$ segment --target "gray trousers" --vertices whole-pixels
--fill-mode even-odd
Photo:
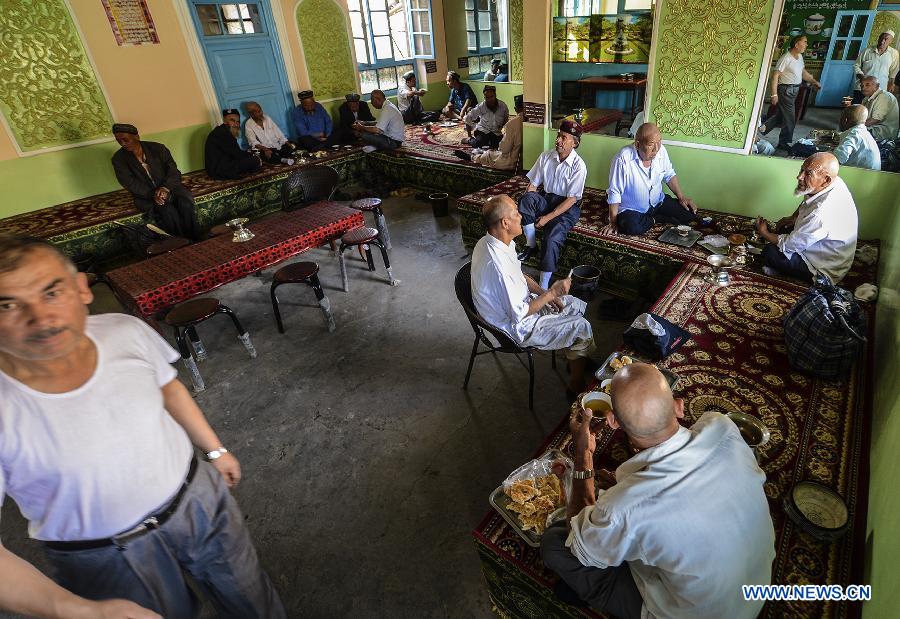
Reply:
[[[398,148],[403,143],[389,137],[382,133],[361,132],[360,138],[365,144],[373,146],[379,150],[392,150]]]
[[[631,571],[627,563],[603,569],[584,566],[565,544],[568,534],[566,523],[562,522],[553,525],[545,530],[541,543],[541,554],[544,565],[558,574],[580,599],[587,603],[594,609],[620,619],[640,619],[643,601],[632,576]]]
[[[282,618],[286,616],[283,606],[266,573],[262,570],[241,513],[219,472],[210,463],[200,462],[195,475],[174,515],[159,528],[127,542],[122,551],[113,546],[89,550],[63,551],[45,548],[45,552],[54,570],[54,580],[63,587],[85,598],[96,600],[123,598],[155,611],[167,619],[193,618],[201,606],[185,580],[185,572],[215,606],[219,617],[240,618]]]
[[[791,85],[779,84],[777,87],[778,101],[776,111],[771,117],[766,119],[765,124],[767,133],[780,125],[781,129],[778,140],[779,144],[790,144],[793,140],[793,134],[796,123],[796,114],[795,109],[796,99],[799,93],[800,85]]]

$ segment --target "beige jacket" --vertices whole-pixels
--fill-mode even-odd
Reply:
[[[523,116],[519,114],[507,121],[503,128],[504,136],[500,142],[498,150],[488,150],[479,155],[473,155],[472,161],[481,165],[498,169],[514,170],[522,149]]]

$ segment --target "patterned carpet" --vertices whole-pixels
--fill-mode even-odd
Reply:
[[[581,218],[572,231],[594,238],[602,239],[654,254],[661,254],[680,261],[690,261],[705,262],[709,252],[696,244],[689,249],[656,240],[670,225],[660,223],[641,236],[605,235],[600,231],[609,221],[605,190],[586,188],[581,208]],[[461,208],[468,204],[480,211],[481,206],[489,197],[505,193],[517,200],[526,190],[529,181],[523,176],[516,176],[493,186],[460,198]],[[749,236],[753,231],[753,218],[740,215],[729,214],[701,208],[699,214],[712,216],[719,232],[725,235],[740,233]],[[877,263],[868,266],[857,261],[852,265],[851,270],[842,282],[842,286],[851,290],[863,282],[877,283]],[[858,249],[868,244],[880,248],[880,240],[858,241]],[[761,264],[753,262],[746,268],[761,275]]]
[[[0,232],[32,235],[44,238],[49,238],[114,220],[138,214],[130,195],[125,189],[96,195],[0,220]],[[282,174],[286,172],[316,164],[326,164],[330,161],[341,158],[350,153],[362,151],[360,147],[351,147],[324,151],[320,157],[309,163],[291,165],[264,165],[262,169],[239,179],[222,181],[212,179],[202,170],[183,175],[183,183],[191,191],[198,203],[207,195],[231,189]]]
[[[868,413],[871,409],[871,350],[845,382],[820,381],[791,371],[783,342],[782,317],[805,290],[801,286],[750,273],[739,274],[731,287],[715,287],[706,281],[710,268],[688,262],[652,310],[688,330],[693,338],[660,365],[681,375],[677,396],[686,398],[685,425],[690,425],[708,409],[745,412],[761,418],[771,431],[771,441],[760,450],[760,464],[767,476],[765,489],[776,531],[776,558],[773,569],[774,584],[849,584],[862,582],[868,475]],[[473,533],[494,602],[509,616],[578,616],[574,609],[556,602],[546,587],[556,578],[544,569],[537,552],[526,544],[492,511]],[[819,542],[797,529],[785,516],[781,504],[791,486],[801,480],[814,480],[834,488],[846,499],[851,512],[851,527],[842,540],[831,544]],[[860,606],[843,602],[768,603],[760,617],[858,617]],[[606,431],[600,435],[595,466],[612,469],[629,457],[624,433]],[[552,447],[571,453],[571,440],[565,418],[538,453]]]
[[[406,125],[406,139],[401,147],[389,153],[398,156],[411,156],[475,167],[480,166],[461,159],[452,154],[454,150],[471,151],[471,146],[461,144],[461,140],[468,137],[464,125],[457,125],[450,127],[441,127],[439,122],[432,125],[433,135],[426,135],[422,125]]]

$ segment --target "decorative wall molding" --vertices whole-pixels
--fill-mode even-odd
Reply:
[[[332,0],[303,0],[297,7],[296,18],[311,86],[318,99],[338,98],[357,90],[357,71],[350,45],[346,11]]]
[[[508,35],[509,39],[508,48],[509,63],[511,72],[510,81],[520,81],[524,79],[523,30],[523,0],[508,0]]]
[[[752,123],[761,65],[765,56],[773,8],[773,0],[710,0],[701,4],[690,0],[661,0],[656,18],[659,24],[654,65],[651,106],[653,117],[667,141],[744,153],[749,128]]]
[[[100,81],[91,62],[76,23],[65,0],[47,0],[36,3],[29,0],[3,0],[0,4],[0,22],[4,31],[0,41],[0,106],[6,127],[19,153],[23,155],[109,140],[112,114]]]

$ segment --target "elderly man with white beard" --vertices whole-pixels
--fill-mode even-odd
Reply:
[[[837,159],[832,153],[816,153],[805,160],[797,177],[796,196],[803,196],[804,200],[791,216],[778,220],[774,233],[762,217],[756,219],[756,231],[767,242],[763,250],[764,270],[768,275],[782,275],[810,282],[814,275],[822,274],[832,283],[838,283],[849,270],[854,258],[857,240],[858,216],[853,197],[843,180],[838,177],[840,167]]]

